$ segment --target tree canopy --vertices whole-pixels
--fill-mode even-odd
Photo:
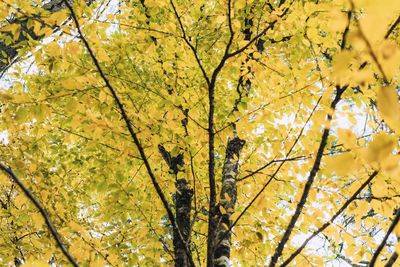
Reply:
[[[340,266],[395,266],[400,250],[400,200],[400,84],[400,2],[396,0],[225,0],[221,1],[153,0],[58,0],[42,1],[0,0],[0,101],[1,105],[0,182],[0,264],[7,266],[174,266]]]

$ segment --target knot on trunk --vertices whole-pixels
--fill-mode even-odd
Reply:
[[[189,188],[189,185],[186,179],[177,179],[176,184],[177,193],[176,196],[177,200],[179,197],[179,201],[182,203],[190,203],[193,195],[193,190]],[[190,204],[189,207],[190,209]]]
[[[234,138],[228,142],[228,143],[226,151],[226,158],[232,158],[235,154],[238,158],[240,153],[240,152],[245,144],[245,141],[239,138],[240,137],[236,137]]]
[[[182,153],[181,153],[176,156],[175,157],[171,155],[171,153],[167,151],[163,145],[159,144],[158,147],[159,151],[163,158],[166,162],[170,169],[170,172],[176,175],[182,168],[184,165],[184,158]]]

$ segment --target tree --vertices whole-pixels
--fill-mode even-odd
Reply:
[[[229,0],[223,1],[144,0],[134,1],[30,1],[0,0],[0,16],[5,18],[1,27],[1,71],[7,71],[0,96],[3,139],[1,147],[1,217],[0,260],[7,265],[71,264],[75,266],[257,266],[321,266],[345,263],[355,266],[394,265],[398,257],[400,174],[399,160],[400,104],[398,100],[400,3],[394,0],[288,1]]]

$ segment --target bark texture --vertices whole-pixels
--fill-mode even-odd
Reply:
[[[174,199],[175,201],[175,211],[176,209],[175,218],[178,229],[174,229],[173,234],[173,241],[175,261],[175,267],[187,267],[191,266],[185,247],[190,247],[190,239],[191,223],[190,216],[193,193],[193,190],[189,186],[187,179],[176,179],[176,191]],[[174,157],[166,150],[164,146],[160,144],[158,147],[159,151],[169,168],[169,172],[173,174],[177,177],[178,172],[181,171],[184,165],[183,154],[181,153]],[[179,237],[179,230],[185,242],[184,244]]]
[[[239,170],[239,155],[245,143],[245,141],[237,137],[228,141],[222,176],[222,186],[220,194],[220,199],[216,233],[216,241],[214,255],[214,266],[219,267],[226,267],[230,265],[231,234],[230,229],[232,224],[231,215],[233,214],[237,198],[237,187],[236,180]]]
[[[187,255],[185,251],[185,246],[189,246],[190,242],[190,232],[191,228],[190,223],[190,215],[193,192],[189,187],[188,183],[186,179],[178,179],[176,183],[176,190],[177,190],[175,198],[176,215],[176,221],[179,229],[186,243],[187,244],[182,243],[177,232],[175,231],[173,236],[173,240],[175,255],[175,267],[182,267],[191,266]]]

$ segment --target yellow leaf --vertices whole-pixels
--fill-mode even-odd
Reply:
[[[394,177],[396,177],[400,175],[400,155],[390,155],[384,159],[381,164],[381,167],[384,172]]]
[[[20,24],[14,23],[10,24],[9,24],[3,27],[2,27],[0,31],[5,32],[10,32],[13,37],[14,40],[18,40],[19,36],[20,36],[21,28]]]
[[[324,172],[329,173],[335,172],[336,174],[340,176],[348,174],[355,169],[358,165],[354,154],[347,152],[348,153],[344,153],[327,158],[326,162],[326,166],[324,170]]]
[[[64,11],[59,11],[54,13],[48,18],[48,22],[51,24],[56,24],[54,25],[60,24],[68,18],[68,14]]]
[[[103,62],[106,62],[110,60],[110,58],[107,53],[104,49],[99,49],[97,52],[96,56],[97,58],[98,59]]]
[[[226,16],[218,16],[216,19],[216,23],[218,23],[219,24],[224,22],[226,18],[224,17]]]
[[[29,166],[29,171],[32,172],[36,171],[37,169],[37,165],[35,163],[31,163]]]
[[[344,147],[350,149],[356,146],[356,137],[352,131],[348,129],[338,129],[338,132],[339,142],[343,143]]]
[[[234,2],[235,3],[235,7],[238,9],[241,9],[245,7],[246,5],[246,1],[242,0],[239,0]]]
[[[377,95],[378,109],[381,115],[384,120],[396,133],[400,133],[400,104],[398,100],[398,96],[396,92],[394,87],[388,86],[389,87],[384,87],[378,90]]]
[[[76,109],[78,104],[75,98],[71,98],[66,105],[66,107],[65,107],[67,111],[67,112],[71,113],[75,112]]]
[[[375,180],[375,181],[372,185],[372,191],[374,195],[374,196],[381,197],[388,195],[388,187],[386,182],[384,178],[383,180],[383,177],[378,177],[380,178]]]
[[[145,3],[146,6],[149,7],[157,7],[158,5],[156,0],[146,0]]]
[[[116,263],[119,258],[119,256],[115,254],[111,254],[110,256],[109,254],[108,260],[113,263]]]
[[[396,43],[392,41],[386,40],[381,44],[380,51],[381,55],[384,60],[388,60],[389,59],[396,54],[397,50],[397,45]]]
[[[360,18],[360,25],[367,37],[371,43],[382,40],[385,35],[387,31],[387,27],[391,22],[392,18],[397,15],[400,10],[400,6],[399,1],[387,0],[381,0],[377,1],[373,0],[367,1],[359,1],[365,15]]]
[[[396,137],[392,135],[390,135],[386,133],[379,133],[374,136],[374,138],[372,142],[371,142],[366,150],[362,155],[368,164],[369,163],[379,162],[379,161],[383,160],[391,154],[397,143]]]
[[[99,99],[103,104],[106,100],[107,94],[103,91],[105,90],[102,90],[99,94]]]
[[[44,220],[41,214],[37,213],[36,213],[32,215],[32,220],[35,227],[36,228],[41,228],[43,226],[44,222]]]
[[[92,262],[91,262],[89,266],[92,267],[102,267],[107,265],[104,260],[100,259],[97,260]]]
[[[400,242],[398,242],[395,247],[395,250],[397,254],[400,254]],[[399,225],[399,223],[397,227],[398,229]]]
[[[338,31],[343,31],[343,30],[346,26],[347,21],[346,14],[340,10],[338,9],[333,9],[329,12],[328,16],[329,18],[329,22],[327,26],[328,28],[329,29],[335,32]]]
[[[344,51],[337,53],[333,58],[333,69],[332,73],[335,78],[338,82],[345,82],[349,75],[349,70],[350,62],[353,57],[352,52],[348,51]]]
[[[69,78],[65,80],[64,80],[63,85],[66,89],[73,90],[71,89],[76,89],[76,85],[77,87],[75,79]]]
[[[0,100],[3,102],[5,102],[13,100],[13,96],[4,92],[0,92]]]
[[[227,212],[225,208],[221,205],[219,205],[219,209],[221,213],[222,214],[226,214]]]
[[[228,201],[229,203],[231,200],[231,198],[225,191],[224,195],[224,199]]]
[[[64,209],[63,205],[59,202],[58,201],[55,205],[55,207],[57,211],[57,212],[61,213],[64,212],[65,209]]]
[[[167,23],[166,26],[166,28],[168,32],[174,32],[176,31],[176,27],[175,23],[169,22],[171,23]]]
[[[397,224],[397,225],[394,230],[394,231],[398,238],[399,236],[400,238],[400,224]]]
[[[379,60],[383,69],[384,72],[389,80],[393,80],[392,79],[398,72],[400,61],[400,51],[398,46],[397,43],[391,40],[384,40],[380,45],[378,54]]]
[[[99,128],[101,127],[97,127],[94,129],[93,136],[94,138],[98,138],[102,136],[103,134],[103,129]]]
[[[17,207],[21,207],[23,205],[27,202],[27,198],[23,195],[18,195],[15,199],[15,204]]]
[[[48,55],[53,56],[59,55],[61,51],[60,48],[60,47],[56,42],[52,42],[48,44],[46,48],[46,51]]]
[[[77,232],[79,232],[79,233],[84,231],[84,228],[80,225],[73,221],[72,221],[68,223],[68,226],[73,230]]]
[[[47,267],[50,265],[46,262],[41,260],[28,259],[25,263],[25,264],[22,265],[25,267]]]

